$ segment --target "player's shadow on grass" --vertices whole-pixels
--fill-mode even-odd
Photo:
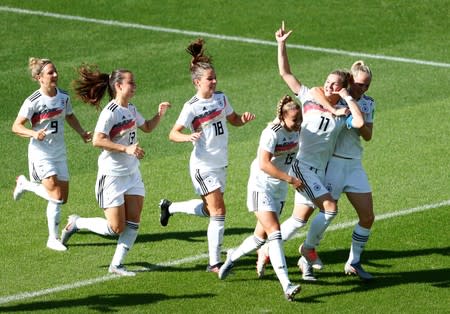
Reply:
[[[349,294],[350,295],[357,293],[371,291],[378,289],[383,289],[402,285],[417,284],[428,284],[430,289],[431,287],[448,289],[450,286],[450,279],[448,279],[448,275],[450,272],[450,268],[445,268],[441,269],[436,269],[418,270],[386,273],[378,272],[373,274],[377,277],[372,281],[368,282],[364,282],[353,276],[338,283],[328,283],[324,280],[320,280],[311,284],[319,285],[336,286],[341,288],[321,293],[310,295],[302,294],[300,301],[303,303],[318,303],[327,302],[326,299],[330,297]],[[308,283],[305,282],[303,291],[306,292]],[[328,277],[333,277],[330,273]],[[344,288],[348,286],[348,290]]]
[[[386,272],[395,264],[402,263],[402,259],[414,258],[418,258],[435,254],[446,256],[450,256],[450,247],[444,247],[442,248],[431,248],[412,250],[393,251],[391,250],[369,250],[364,253],[362,263],[366,266],[374,266],[372,267],[365,267],[374,275],[374,279],[368,282],[361,281],[357,276],[346,276],[343,271],[343,267],[348,257],[348,250],[339,250],[319,252],[320,256],[326,267],[324,271],[316,272],[318,280],[315,282],[303,282],[306,291],[309,284],[324,286],[337,286],[339,288],[332,292],[327,292],[301,297],[301,302],[308,303],[317,303],[324,302],[327,297],[364,292],[379,289],[389,288],[395,286],[414,284],[427,284],[431,287],[440,288],[450,288],[450,279],[448,275],[450,272],[450,268],[446,268],[432,269],[431,266],[425,269],[397,272]],[[332,264],[336,264],[340,267],[338,271],[326,271],[327,268],[337,268]],[[296,263],[298,257],[289,259],[288,264]],[[335,281],[340,278],[343,280]]]
[[[171,240],[179,240],[189,242],[206,242],[207,230],[204,230],[182,231],[172,231],[157,233],[140,234],[135,242],[137,243],[154,242],[158,241]],[[226,228],[225,233],[225,237],[235,235],[250,235],[254,233],[254,228]]]
[[[440,248],[423,248],[415,250],[403,250],[399,251],[387,250],[367,250],[363,253],[361,261],[363,265],[376,267],[375,272],[378,270],[391,267],[391,263],[384,261],[394,259],[401,259],[414,257],[427,256],[435,254],[446,256],[450,256],[450,247],[444,247]],[[349,250],[345,249],[343,250],[338,250],[320,251],[318,252],[322,261],[323,261],[325,265],[331,265],[335,264],[342,265],[342,271],[344,266],[344,265],[348,258]],[[377,262],[377,260],[381,260],[381,262]]]
[[[375,280],[368,282],[361,281],[357,276],[349,276],[345,275],[343,269],[348,256],[348,250],[334,250],[318,252],[325,265],[324,271],[316,271],[317,281],[301,281],[302,292],[296,300],[303,303],[318,303],[325,302],[328,297],[369,291],[371,290],[389,288],[395,286],[414,284],[427,284],[431,287],[440,288],[450,288],[450,279],[448,275],[450,272],[450,268],[429,269],[425,269],[397,272],[387,272],[385,271],[393,267],[393,264],[401,263],[403,259],[414,258],[418,258],[435,254],[446,256],[450,256],[450,247],[445,247],[441,248],[433,248],[401,251],[383,250],[369,250],[364,253],[363,258],[363,264],[373,266],[369,268]],[[249,254],[236,262],[232,272],[252,272],[255,270],[256,254]],[[301,274],[297,267],[298,256],[287,256],[286,261],[290,269],[289,276],[294,282],[298,282]],[[272,265],[268,265],[263,279],[257,279],[256,275],[248,278],[234,278],[232,273],[226,280],[237,280],[241,281],[256,280],[278,280],[271,266]],[[312,286],[310,285],[329,287],[339,287],[331,292],[328,289],[323,293],[308,295],[308,286]],[[194,267],[199,270],[201,267]]]
[[[148,243],[167,240],[177,240],[189,242],[205,242],[206,240],[207,230],[195,230],[191,231],[175,231],[156,233],[139,234],[135,243]],[[87,231],[78,231],[68,243],[69,248],[79,246],[117,246],[117,236],[111,237],[97,235]],[[225,236],[238,235],[251,235],[255,228],[227,228],[225,232]],[[87,242],[83,239],[77,242],[77,237],[87,237],[102,238],[109,241],[104,242],[94,241]]]
[[[180,299],[191,299],[210,298],[216,296],[210,293],[196,294],[189,294],[174,296],[158,293],[131,293],[129,294],[112,294],[102,295],[104,294],[90,296],[78,299],[68,299],[53,301],[37,301],[28,303],[9,306],[0,306],[0,312],[42,311],[58,309],[62,314],[67,309],[71,309],[72,311],[78,308],[80,313],[86,312],[86,310],[96,311],[101,313],[118,312],[125,311],[128,306],[137,306],[148,305],[159,302]]]

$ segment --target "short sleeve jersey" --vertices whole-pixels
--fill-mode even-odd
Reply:
[[[346,125],[346,117],[337,117],[323,107],[318,103],[312,99],[309,88],[302,86],[297,96],[302,105],[303,119],[300,134],[299,150],[296,158],[301,162],[317,169],[324,170],[334,150],[338,135]]]
[[[209,99],[203,99],[195,96],[185,103],[175,124],[181,125],[193,132],[202,132],[200,138],[193,144],[194,148],[191,154],[190,163],[191,168],[208,169],[213,169],[227,166],[228,162],[228,139],[227,116],[233,113],[233,109],[226,96],[222,92],[217,92]]]
[[[61,89],[57,88],[56,95],[52,97],[45,95],[38,89],[25,100],[20,109],[18,115],[24,117],[30,121],[33,130],[37,131],[43,129],[47,129],[47,134],[44,140],[40,141],[30,137],[28,149],[28,155],[30,160],[35,162],[44,160],[51,161],[66,161],[66,148],[64,140],[64,127],[66,115],[73,114],[69,95]]]
[[[354,128],[344,128],[341,133],[338,137],[335,149],[335,154],[343,157],[355,159],[362,159],[363,149],[361,143],[359,130]],[[375,103],[373,99],[369,96],[363,95],[357,102],[362,113],[364,118],[365,123],[373,123],[374,119]]]
[[[249,186],[256,191],[269,193],[274,191],[279,185],[285,185],[286,182],[275,178],[260,169],[259,162],[260,149],[266,151],[273,155],[271,161],[278,169],[284,172],[288,172],[292,162],[294,160],[298,150],[299,140],[299,131],[289,131],[279,124],[269,124],[263,131],[260,138],[257,154],[257,158],[252,162],[249,182]]]
[[[95,132],[106,134],[112,142],[128,146],[137,143],[137,128],[143,125],[145,120],[139,113],[134,105],[130,104],[126,107],[118,105],[113,100],[106,105],[100,114],[95,128]],[[128,175],[138,170],[139,166],[139,160],[134,156],[121,152],[116,152],[110,151],[103,149],[98,159],[98,165],[99,173],[106,175],[119,176],[123,176]]]

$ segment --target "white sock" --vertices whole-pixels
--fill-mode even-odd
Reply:
[[[319,212],[316,216],[312,222],[306,237],[304,244],[306,248],[314,248],[319,245],[320,241],[323,237],[324,233],[331,222],[336,216],[338,212]]]
[[[41,183],[37,183],[33,182],[27,180],[24,184],[23,186],[24,190],[26,190],[34,193],[45,200],[57,203],[61,203],[63,202],[59,200],[55,200],[50,197],[46,189]]]
[[[354,264],[354,263],[358,263],[360,261],[360,257],[369,238],[370,233],[370,229],[364,228],[359,225],[359,224],[356,224],[353,231],[352,238],[352,243],[349,256],[347,263]]]
[[[199,216],[206,217],[208,216],[208,214],[204,212],[204,205],[202,200],[198,199],[192,199],[192,200],[180,202],[175,202],[170,205],[169,209],[169,213],[171,214],[178,213],[182,213]]]
[[[223,241],[225,220],[225,216],[211,216],[207,232],[208,243],[209,257],[209,266],[213,266],[221,262],[220,256],[222,243]]]
[[[269,255],[272,266],[277,276],[284,291],[285,291],[290,283],[288,276],[288,272],[284,253],[283,246],[282,236],[280,231],[276,231],[268,235]]]
[[[76,220],[76,225],[74,226],[78,229],[83,229],[88,230],[97,234],[107,236],[113,236],[117,235],[116,233],[112,231],[106,219],[98,217],[94,218],[83,218],[81,217]]]
[[[234,250],[232,255],[231,256],[231,261],[233,262],[237,260],[243,256],[259,248],[265,243],[265,239],[261,239],[254,235],[250,235],[252,236],[247,237],[236,250]]]
[[[287,219],[287,220],[283,222],[280,228],[282,234],[282,238],[285,242],[286,241],[292,238],[298,230],[299,229],[306,225],[307,221],[305,221],[299,218],[292,216]]]
[[[56,203],[49,200],[46,211],[47,221],[48,225],[49,237],[54,239],[59,238],[59,227],[61,210],[60,203]]]
[[[130,221],[126,221],[126,225],[125,230],[121,233],[119,237],[118,242],[115,253],[112,260],[111,265],[118,266],[122,264],[128,252],[132,247],[137,237],[138,233],[139,223],[135,223]]]

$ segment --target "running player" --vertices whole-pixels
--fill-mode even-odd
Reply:
[[[241,126],[256,118],[252,113],[246,112],[240,115],[235,112],[225,94],[216,90],[217,81],[211,58],[204,54],[204,42],[201,38],[188,45],[187,51],[192,57],[190,64],[190,69],[192,81],[196,89],[196,93],[190,100],[185,103],[179,116],[169,135],[170,140],[177,142],[192,142],[194,146],[190,159],[190,174],[195,191],[202,199],[194,199],[182,202],[172,202],[163,198],[160,203],[160,222],[162,226],[166,226],[170,216],[177,212],[205,217],[209,217],[209,223],[207,232],[209,255],[208,271],[217,273],[221,265],[220,252],[224,234],[224,230],[226,210],[223,195],[226,185],[226,169],[228,162],[228,134],[227,121],[234,126]],[[190,133],[182,132],[186,129],[190,130]]]
[[[229,273],[235,261],[262,246],[268,238],[269,253],[273,267],[281,284],[285,296],[290,302],[300,290],[300,286],[292,284],[289,279],[283,247],[279,219],[287,195],[289,183],[296,189],[302,188],[302,181],[295,177],[288,174],[289,169],[298,149],[299,132],[302,119],[301,107],[289,96],[284,96],[277,105],[277,121],[269,124],[263,131],[261,135],[256,159],[252,161],[247,191],[247,206],[249,211],[254,213],[257,219],[254,234],[246,238],[236,250],[230,249],[225,262],[219,270],[219,278],[224,279]]]
[[[21,137],[30,138],[28,149],[29,173],[30,181],[23,175],[18,176],[13,194],[14,200],[18,200],[25,191],[30,191],[48,201],[46,212],[49,235],[47,242],[47,248],[58,251],[65,251],[66,247],[59,241],[59,227],[61,212],[61,205],[67,202],[69,190],[69,174],[67,164],[66,146],[64,140],[64,122],[66,121],[82,138],[86,142],[91,141],[91,133],[84,130],[80,124],[72,109],[69,95],[58,87],[58,72],[52,60],[31,57],[29,61],[29,68],[31,72],[31,77],[39,83],[40,88],[31,94],[23,103],[17,117],[12,126],[12,131]],[[31,128],[25,126],[27,122],[31,123]]]
[[[353,79],[349,87],[349,93],[358,103],[360,109],[364,116],[365,123],[360,129],[344,129],[338,137],[334,153],[330,159],[327,168],[325,182],[333,198],[337,202],[341,194],[345,193],[348,199],[357,212],[359,220],[353,230],[351,247],[349,256],[344,268],[345,273],[351,275],[357,275],[364,280],[370,280],[374,277],[364,270],[360,262],[360,256],[369,238],[371,228],[375,218],[373,207],[372,193],[368,178],[361,161],[362,157],[363,149],[360,138],[362,137],[365,141],[371,141],[372,135],[375,104],[373,99],[365,94],[369,88],[372,80],[372,70],[362,61],[356,61],[351,68]],[[329,106],[322,90],[317,90],[316,98],[321,102]]]
[[[116,250],[109,267],[109,272],[122,276],[135,276],[135,272],[127,270],[123,264],[126,256],[136,240],[144,201],[145,191],[139,168],[139,160],[145,156],[145,151],[138,143],[137,128],[147,133],[151,132],[158,124],[170,106],[169,102],[163,102],[159,104],[157,113],[149,120],[145,120],[134,105],[130,103],[131,98],[135,95],[136,85],[132,72],[125,69],[114,70],[111,74],[101,73],[96,67],[83,65],[79,69],[79,78],[73,83],[77,94],[83,101],[97,107],[107,90],[111,99],[101,112],[94,132],[93,145],[103,149],[98,159],[98,172],[95,190],[97,200],[99,205],[103,210],[106,218],[83,218],[76,215],[69,216],[68,222],[61,235],[64,245],[75,232],[84,229],[105,236],[119,236]]]
[[[326,228],[337,213],[337,205],[325,186],[325,168],[333,152],[337,137],[344,127],[352,127],[359,128],[365,122],[356,102],[348,93],[346,88],[350,80],[350,73],[339,70],[334,71],[329,74],[323,86],[324,92],[330,103],[337,108],[339,98],[346,99],[351,115],[347,116],[336,116],[317,102],[312,96],[309,89],[300,82],[291,72],[287,56],[286,41],[293,31],[285,32],[283,23],[281,28],[276,32],[275,36],[278,43],[278,65],[280,75],[291,90],[295,94],[302,104],[303,116],[302,130],[300,134],[299,151],[293,164],[291,170],[296,177],[302,180],[305,186],[303,191],[295,191],[295,204],[292,216],[281,225],[282,239],[288,240],[302,227],[306,224],[315,207],[319,207],[320,211],[312,223],[305,243],[299,248],[304,259],[299,260],[320,270],[323,266],[315,250]],[[264,266],[267,259],[266,249],[260,249],[258,253],[257,272],[260,274],[264,272]],[[314,279],[312,275],[304,271],[303,280]],[[300,269],[305,265],[300,264]]]

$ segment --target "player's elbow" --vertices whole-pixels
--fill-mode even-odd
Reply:
[[[364,126],[364,120],[362,119],[356,119],[354,118],[352,122],[354,128],[358,128],[359,129]]]
[[[365,139],[363,140],[367,142],[371,140],[372,138],[372,134],[365,134],[363,136],[362,134],[362,138]]]

